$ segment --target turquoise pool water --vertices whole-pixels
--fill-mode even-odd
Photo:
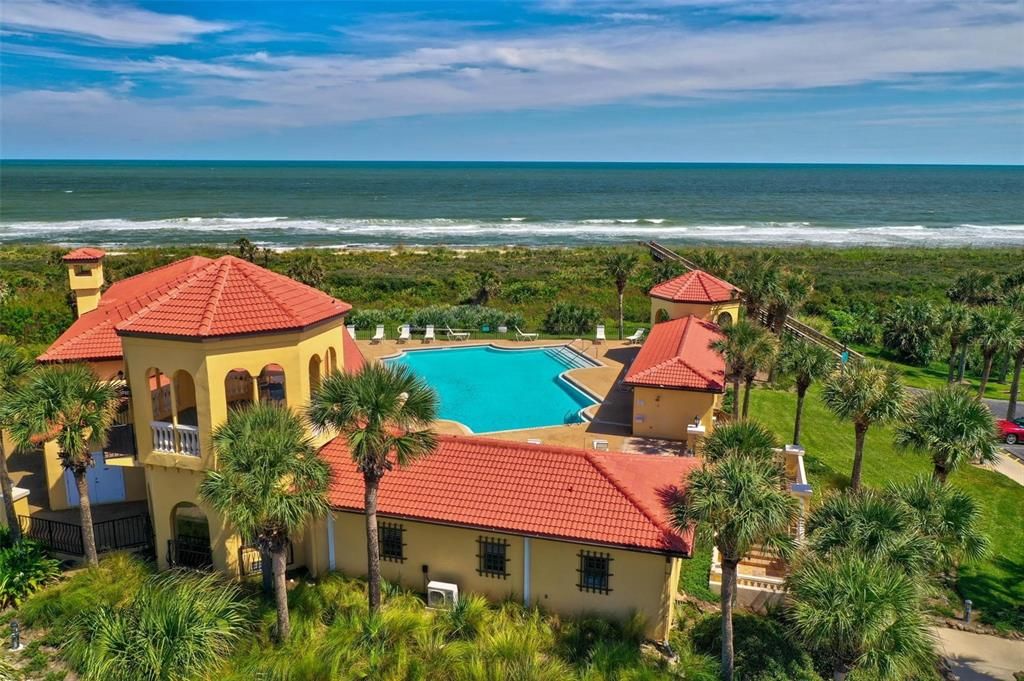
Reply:
[[[562,346],[554,348],[500,349],[490,346],[465,347],[406,351],[386,362],[404,364],[426,381],[437,391],[440,401],[440,418],[457,421],[478,433],[576,423],[583,421],[579,411],[597,402],[559,376],[571,368],[594,365],[588,359]]]

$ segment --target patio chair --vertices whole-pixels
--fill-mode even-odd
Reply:
[[[424,343],[429,343],[435,341],[435,330],[434,325],[426,325],[423,340]]]
[[[377,324],[375,333],[371,339],[371,343],[378,343],[382,342],[385,338],[384,324]]]
[[[446,333],[448,340],[453,341],[457,341],[468,340],[470,337],[470,333],[463,331],[457,332],[452,330],[450,326],[446,325]]]
[[[528,438],[527,441],[528,444],[532,444],[537,445],[542,444],[542,440],[541,439],[533,438]]]
[[[534,332],[525,333],[520,330],[518,326],[515,326],[516,335],[516,339],[523,341],[535,341],[539,339],[539,334]]]
[[[644,335],[646,330],[643,328],[638,329],[632,334],[626,338],[627,344],[641,344]]]
[[[594,450],[599,451],[609,451],[609,441],[605,439],[594,439],[592,445]]]
[[[410,326],[407,324],[399,327],[398,329],[399,335],[397,339],[397,343],[405,343],[410,339],[411,335],[411,331]]]
[[[595,337],[594,344],[600,344],[606,341],[605,325],[597,325]]]
[[[345,326],[348,333],[353,340],[356,340],[356,329],[354,324],[350,324]]]

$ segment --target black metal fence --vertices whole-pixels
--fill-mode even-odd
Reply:
[[[239,548],[239,563],[241,575],[244,576],[261,573],[262,569],[262,558],[260,550],[258,546],[250,545],[245,545]],[[294,562],[294,545],[289,541],[287,548],[287,559],[286,566],[291,566]]]
[[[211,549],[207,540],[191,540],[183,538],[178,540],[168,540],[168,549],[167,558],[169,566],[201,570],[207,570],[212,569],[213,565]]]
[[[97,552],[148,548],[152,546],[152,531],[148,514],[132,516],[94,523],[93,528]],[[81,556],[85,554],[80,524],[53,520],[36,516],[18,516],[24,535],[39,542],[50,551],[75,556]]]

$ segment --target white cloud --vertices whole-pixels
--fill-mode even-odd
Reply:
[[[90,2],[70,2],[63,0],[3,0],[2,22],[5,27],[19,29],[23,32],[64,35],[90,41],[122,45],[166,45],[192,42],[204,34],[223,32],[231,28],[230,24],[198,20],[187,15],[164,14],[124,5],[101,5]]]

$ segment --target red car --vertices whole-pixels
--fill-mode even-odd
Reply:
[[[1002,437],[1007,444],[1015,444],[1020,442],[1024,442],[1024,417],[1019,417],[1013,420],[999,420],[997,424],[1000,430]]]

